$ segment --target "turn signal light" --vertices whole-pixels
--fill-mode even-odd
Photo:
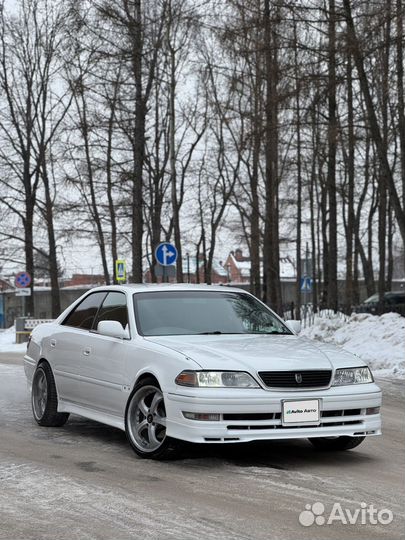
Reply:
[[[379,414],[380,410],[380,407],[371,407],[366,409],[366,415],[370,415]]]
[[[183,371],[176,377],[175,382],[176,384],[184,386],[198,386],[198,381],[196,372],[190,371]]]

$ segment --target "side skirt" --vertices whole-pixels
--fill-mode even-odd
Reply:
[[[59,399],[58,408],[58,412],[63,412],[75,414],[104,424],[112,426],[125,431],[125,423],[123,418],[105,412],[92,409],[70,402]]]

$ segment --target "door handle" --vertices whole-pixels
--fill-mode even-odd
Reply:
[[[89,347],[85,348],[83,351],[83,355],[88,356],[89,356],[91,352],[91,348]]]
[[[50,346],[54,348],[55,346],[56,348],[56,341],[55,339],[51,339],[50,342]]]

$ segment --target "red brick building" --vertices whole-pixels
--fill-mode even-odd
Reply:
[[[195,257],[184,257],[182,262],[183,278],[185,283],[205,283],[204,266],[204,262],[202,258],[199,259],[198,264],[198,271]],[[222,265],[221,261],[214,259],[212,267],[211,278],[213,284],[228,283],[228,276],[226,270]],[[149,268],[144,275],[144,280],[147,284],[152,282],[152,277]],[[168,282],[176,282],[176,278],[170,278]],[[158,282],[160,282],[162,278],[158,278]]]
[[[225,262],[224,267],[230,280],[227,281],[237,284],[250,283],[251,262],[249,257],[243,255],[243,251],[239,248],[234,251],[231,251]],[[280,278],[286,280],[295,280],[296,276],[296,272],[294,262],[288,256],[280,258]],[[263,269],[261,268],[261,273],[263,276]],[[262,267],[262,260],[261,262],[261,267]]]
[[[77,274],[73,274],[71,278],[62,281],[62,287],[72,287],[84,285],[93,285],[91,286],[105,285],[105,280],[104,275],[92,274],[81,274],[75,273]]]

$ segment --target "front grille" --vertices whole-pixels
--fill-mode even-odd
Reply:
[[[265,385],[272,388],[308,388],[325,387],[329,385],[331,377],[331,370],[297,370],[295,371],[269,371],[259,372],[259,375]]]
[[[361,414],[361,409],[347,409],[345,410],[329,410],[321,411],[321,417],[328,417],[353,416],[357,416]]]
[[[273,430],[296,429],[303,429],[307,428],[316,429],[324,427],[338,426],[353,425],[362,425],[361,420],[350,420],[352,421],[331,422],[325,423],[321,423],[317,425],[299,425],[293,426],[277,424],[278,425],[227,425],[227,430],[231,431],[234,430],[268,430],[273,429]]]
[[[264,420],[274,420],[272,419],[279,420],[281,417],[281,413],[254,413],[256,414],[246,413],[237,414],[233,413],[231,414],[226,412],[223,416],[223,420],[230,420],[234,421],[241,420],[245,421]]]

